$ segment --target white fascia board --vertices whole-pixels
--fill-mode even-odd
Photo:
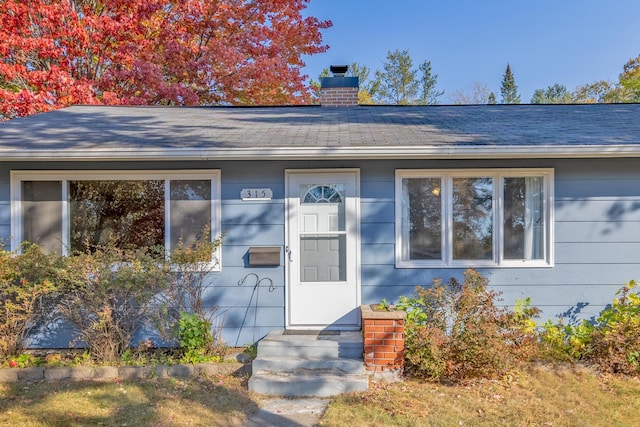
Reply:
[[[20,150],[0,151],[0,161],[79,161],[130,160],[145,161],[174,160],[289,160],[332,159],[336,160],[353,159],[472,159],[565,158],[597,158],[640,157],[640,142],[639,144],[601,145],[515,146],[412,146],[388,147],[288,147],[185,149],[125,149],[121,148],[76,150],[72,149],[54,151],[48,150]]]

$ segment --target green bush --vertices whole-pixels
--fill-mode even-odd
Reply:
[[[183,352],[182,362],[187,363],[200,363],[206,361],[214,340],[211,331],[211,327],[210,323],[202,319],[196,314],[190,314],[182,311],[179,323],[179,341],[180,347]]]
[[[56,278],[59,271],[61,259],[59,256],[46,254],[36,245],[25,243],[19,253],[0,250],[0,358],[7,358],[19,355],[25,346],[25,340],[32,331],[54,313],[58,289]]]
[[[574,324],[564,324],[562,319],[555,323],[551,320],[547,320],[543,326],[543,330],[540,334],[541,349],[543,357],[547,360],[552,361],[574,361],[584,359],[591,350],[591,344],[594,326],[586,320],[582,320]]]
[[[532,318],[538,315],[539,309],[528,307],[528,300],[519,304],[517,313],[495,306],[500,294],[488,288],[488,280],[473,270],[466,270],[462,283],[453,278],[447,283],[438,280],[429,288],[417,287],[413,298],[401,297],[396,307],[407,312],[406,331],[406,369],[408,374],[438,381],[457,381],[473,378],[498,376],[519,360],[530,358],[537,347],[535,329],[531,327]]]

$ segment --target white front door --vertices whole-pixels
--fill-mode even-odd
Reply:
[[[360,329],[360,316],[358,308],[360,301],[359,266],[359,172],[355,170],[332,170],[330,171],[287,171],[287,242],[288,264],[287,303],[287,327],[317,329]]]

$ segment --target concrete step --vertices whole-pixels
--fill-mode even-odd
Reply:
[[[252,376],[249,381],[249,389],[254,392],[267,395],[294,397],[312,396],[323,397],[364,390],[368,389],[368,375],[365,370],[363,360],[363,340],[361,332],[343,332],[335,335],[311,334],[286,334],[281,330],[272,332],[258,343],[257,357],[252,363]]]
[[[257,354],[258,358],[265,357],[286,357],[309,358],[339,358],[358,359],[362,358],[363,348],[363,341],[361,332],[341,332],[340,335],[286,335],[281,331],[274,331],[261,340],[258,344],[258,350]]]
[[[276,396],[297,397],[309,396],[322,397],[328,397],[346,393],[364,391],[368,389],[368,375],[364,374],[354,375],[296,375],[292,376],[288,375],[272,374],[254,374],[249,380],[249,390],[261,394]]]
[[[259,357],[252,362],[252,372],[260,374],[265,373],[274,373],[299,374],[303,375],[308,374],[321,375],[319,374],[338,375],[352,375],[365,373],[364,364],[362,359],[332,358],[312,358],[272,357]]]

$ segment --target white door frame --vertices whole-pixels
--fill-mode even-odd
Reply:
[[[289,221],[298,220],[294,216],[294,199],[299,199],[298,188],[290,188],[291,177],[295,175],[314,177],[317,183],[321,184],[324,176],[329,177],[340,174],[351,174],[355,182],[354,206],[353,210],[355,218],[353,218],[354,223],[351,228],[354,232],[348,234],[346,238],[355,240],[355,253],[351,254],[347,251],[347,268],[355,268],[355,290],[356,294],[353,308],[357,309],[361,303],[361,253],[360,246],[361,242],[360,207],[360,168],[330,168],[326,169],[285,169],[285,298],[285,324],[287,329],[326,329],[357,330],[361,328],[361,320],[358,314],[357,323],[335,327],[328,325],[319,326],[297,325],[291,323],[291,306],[295,303],[291,301],[291,287],[294,282],[294,278],[297,272],[293,270],[293,266],[298,266],[297,262],[292,262],[293,257],[299,257],[299,254],[294,254],[289,251],[292,246],[291,239],[298,239],[298,235],[291,236],[292,228]]]

